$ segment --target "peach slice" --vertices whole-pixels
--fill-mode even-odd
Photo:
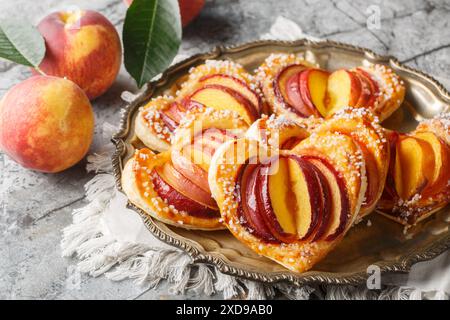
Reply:
[[[177,149],[171,149],[171,158],[174,168],[195,184],[206,192],[210,193],[210,190],[208,182],[208,173],[203,169],[197,165],[193,163],[187,158]]]
[[[242,172],[240,175],[240,186],[241,186],[239,210],[241,219],[243,219],[244,224],[251,228],[252,233],[259,236],[267,241],[275,241],[275,239],[266,223],[260,208],[257,198],[260,193],[259,181],[261,165],[248,164],[241,167]]]
[[[209,150],[198,143],[194,143],[191,148],[190,151],[190,157],[191,161],[205,171],[208,172],[211,162],[212,158],[211,153],[214,153],[210,150]]]
[[[286,67],[281,70],[277,75],[274,80],[273,85],[275,95],[280,102],[284,104],[290,109],[295,112],[299,115],[303,117],[308,117],[313,114],[318,116],[318,112],[313,108],[309,108],[305,103],[302,98],[300,93],[299,80],[299,74],[304,71],[308,69],[308,67],[300,64],[294,64]]]
[[[180,123],[171,118],[168,114],[164,112],[160,112],[160,117],[164,124],[170,131],[170,132],[174,132],[178,125]]]
[[[328,229],[331,220],[330,216],[332,212],[332,201],[331,190],[328,182],[326,178],[322,172],[312,163],[312,168],[313,168],[318,179],[318,183],[319,187],[318,193],[320,196],[321,207],[318,225],[313,237],[311,241],[317,241],[323,238]]]
[[[374,105],[379,93],[379,88],[378,84],[372,77],[369,73],[364,70],[360,68],[356,68],[356,72],[360,75],[366,80],[370,87],[371,94],[370,98],[367,102],[367,106],[370,107],[374,106]]]
[[[434,153],[430,145],[426,142],[415,137],[405,136],[399,140],[396,149],[396,157],[394,173],[395,184],[396,190],[401,199],[405,200],[409,200],[416,194],[421,193],[421,192],[433,178],[433,172],[427,168],[434,168]]]
[[[302,71],[293,75],[287,79],[285,87],[280,89],[282,93],[285,92],[284,95],[287,99],[287,105],[292,106],[293,110],[297,112],[300,115],[304,117],[308,117],[313,109],[309,109],[302,97],[300,88],[299,83],[300,75],[304,72]]]
[[[299,82],[300,90],[303,100],[311,108],[316,108],[324,118],[327,114],[327,110],[325,105],[325,101],[327,90],[327,86],[328,78],[330,74],[327,71],[318,69],[310,69],[303,72],[302,73],[299,78]]]
[[[207,85],[195,91],[190,97],[190,100],[200,103],[208,107],[219,110],[230,110],[235,111],[249,124],[253,123],[259,116],[257,111],[249,100],[237,91],[221,85]]]
[[[199,102],[189,99],[189,97],[187,97],[183,99],[180,105],[181,105],[181,110],[185,109],[183,110],[191,111],[200,109],[201,110],[206,108],[206,106]]]
[[[290,199],[289,169],[287,159],[281,158],[272,163],[261,168],[260,174],[258,194],[258,201],[261,205],[266,224],[269,228],[274,236],[281,241],[286,242],[290,242],[296,239],[296,228],[295,219],[293,212],[292,199]]]
[[[382,190],[382,186],[380,185],[381,173],[377,166],[377,162],[373,154],[368,149],[363,143],[357,143],[361,149],[365,163],[366,169],[367,189],[365,195],[365,200],[363,201],[362,208],[363,209],[372,207],[379,197]]]
[[[293,196],[295,200],[295,219],[297,235],[300,240],[308,239],[316,229],[320,221],[319,220],[322,208],[320,183],[314,170],[310,163],[307,162],[301,158],[293,156],[288,159],[290,183],[292,188]]]
[[[205,76],[200,79],[199,83],[203,85],[220,85],[235,90],[241,94],[251,102],[256,110],[261,114],[262,108],[262,100],[244,81],[229,75],[225,74],[214,74]]]
[[[174,188],[178,192],[190,199],[214,210],[218,210],[217,206],[215,202],[212,198],[210,193],[203,190],[189,180],[176,170],[170,162],[168,162],[161,167],[155,168],[158,174],[166,183]],[[169,203],[170,205],[170,199],[168,199]]]
[[[352,74],[357,78],[358,78],[361,84],[361,93],[359,98],[355,106],[359,108],[360,107],[367,107],[369,106],[369,102],[372,96],[371,87],[368,79],[361,74],[357,72],[352,72]]]
[[[178,125],[183,117],[184,108],[179,103],[175,102],[174,102],[170,104],[170,106],[162,113],[164,113]]]
[[[332,115],[333,114],[342,108],[348,106],[355,106],[359,99],[361,92],[361,83],[357,77],[350,71],[341,69],[334,72],[329,76],[328,80],[327,91],[328,97],[328,101],[327,105],[328,115]]]
[[[195,136],[192,142],[192,147],[188,150],[192,152],[191,157],[195,164],[197,164],[206,171],[208,171],[210,162],[216,150],[225,142],[235,137],[232,133],[225,130],[214,128],[210,128],[201,132]]]
[[[203,131],[201,136],[202,144],[206,147],[208,147],[214,151],[218,148],[224,143],[229,140],[235,138],[235,137],[230,131],[214,128],[210,128],[208,129]]]
[[[169,203],[174,206],[175,209],[186,212],[190,215],[198,217],[216,217],[218,212],[206,206],[187,197],[179,192],[165,181],[163,177],[161,177],[157,171],[153,170],[151,174],[154,189],[158,195]]]
[[[431,147],[433,151],[434,157],[434,168],[425,168],[433,170],[428,175],[432,177],[427,188],[426,192],[431,194],[433,191],[437,191],[442,189],[446,187],[450,176],[450,148],[440,139],[432,132],[418,132],[413,135],[422,140],[427,142]]]
[[[327,242],[335,239],[344,232],[349,219],[348,218],[350,214],[350,205],[345,184],[339,175],[328,162],[320,158],[315,157],[311,157],[307,160],[314,165],[323,175],[327,179],[331,197],[327,200],[331,202],[331,212],[329,216],[329,221],[326,229],[323,233],[321,239],[325,239]]]
[[[281,144],[280,149],[289,150],[294,148],[298,143],[302,141],[302,139],[295,137],[290,137],[287,139]]]

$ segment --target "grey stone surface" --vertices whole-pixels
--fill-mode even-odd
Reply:
[[[251,0],[209,0],[200,16],[184,30],[182,53],[190,54],[211,49],[216,45],[229,45],[257,39],[262,34],[267,32],[277,16],[282,15],[297,22],[305,32],[314,36],[332,39],[370,48],[381,54],[391,54],[410,65],[438,77],[450,77],[450,1],[430,0],[399,1],[379,0],[368,1],[286,0],[269,1]],[[172,296],[165,282],[157,290],[145,290],[128,281],[114,283],[102,277],[94,278],[83,276],[79,289],[67,285],[73,260],[61,258],[59,246],[61,230],[71,222],[71,211],[85,204],[83,184],[93,176],[86,173],[83,162],[60,174],[43,174],[29,171],[16,164],[0,153],[0,210],[0,298],[35,299],[143,299],[194,298],[192,293],[185,296]],[[117,27],[120,34],[126,7],[121,0],[87,1],[49,0],[33,1],[0,1],[0,18],[11,15],[20,16],[36,24],[45,15],[56,10],[69,8],[74,4],[81,8],[98,10],[108,17]],[[124,104],[119,97],[121,91],[137,89],[130,77],[123,69],[115,84],[106,94],[93,102],[97,122],[95,142],[90,152],[98,152],[106,142],[102,137],[102,122],[117,123],[120,109]],[[0,60],[0,97],[13,85],[29,77],[30,73],[27,68]],[[381,9],[381,29],[369,30],[366,25],[369,5]]]

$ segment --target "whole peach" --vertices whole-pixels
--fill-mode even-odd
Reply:
[[[183,27],[187,26],[200,12],[205,4],[205,0],[178,0],[180,9],[180,12],[182,24]],[[124,0],[124,3],[129,6],[134,1],[132,0]]]
[[[24,167],[44,172],[59,172],[72,166],[81,160],[87,152],[92,141],[94,125],[94,116],[91,104],[85,93],[75,83],[66,79],[48,76],[34,76],[11,88],[0,101],[0,149]]]
[[[66,12],[56,12],[47,16],[39,23],[38,29],[46,41],[46,54],[39,67],[45,74],[60,77],[66,77],[80,86],[86,93],[89,99],[94,99],[104,93],[113,83],[120,68],[122,57],[121,43],[117,32],[113,25],[104,16],[97,12],[88,10],[83,10]]]

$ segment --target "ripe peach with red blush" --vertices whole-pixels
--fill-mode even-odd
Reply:
[[[15,161],[27,168],[44,172],[59,172],[72,166],[81,160],[87,152],[92,141],[94,125],[94,114],[89,100],[83,91],[71,81],[61,78],[45,76],[34,76],[18,84],[8,91],[0,102],[0,148]]]
[[[38,29],[46,41],[46,54],[39,67],[45,74],[60,77],[65,77],[75,82],[85,91],[89,99],[94,99],[104,93],[112,84],[115,80],[120,68],[122,59],[122,53],[120,39],[116,30],[109,20],[98,12],[87,10],[81,10],[72,12],[64,11],[56,12],[47,16],[39,23]]]

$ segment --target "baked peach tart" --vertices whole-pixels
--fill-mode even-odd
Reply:
[[[320,117],[327,118],[346,106],[361,108],[368,108],[382,121],[398,109],[404,100],[405,88],[402,80],[388,67],[376,64],[349,69],[342,69],[331,72],[320,68],[313,63],[306,61],[302,55],[288,54],[275,54],[268,57],[265,61],[256,71],[256,78],[261,87],[265,98],[272,112],[278,115],[282,114],[294,118]]]
[[[167,150],[170,146],[173,133],[186,113],[201,109],[210,108],[218,110],[230,110],[238,113],[248,125],[255,121],[265,109],[262,100],[252,76],[247,73],[242,66],[231,61],[207,60],[205,63],[191,69],[187,77],[183,79],[179,87],[171,90],[172,95],[164,95],[153,99],[140,109],[136,119],[136,135],[142,142],[152,150],[161,151]]]
[[[131,201],[155,218],[169,224],[189,229],[214,230],[223,229],[217,204],[211,195],[208,179],[208,172],[212,157],[219,146],[226,141],[243,136],[248,127],[246,123],[236,112],[228,110],[216,110],[209,108],[200,113],[187,113],[174,132],[173,144],[169,150],[156,154],[146,148],[137,150],[133,158],[128,161],[123,171],[122,180],[123,189]]]
[[[295,272],[302,272],[308,270],[338,244],[353,223],[358,214],[367,186],[361,150],[351,137],[335,133],[315,133],[304,139],[291,150],[279,150],[271,148],[257,140],[248,137],[228,142],[219,148],[213,158],[209,172],[209,182],[212,193],[218,204],[224,223],[235,237],[259,254],[269,258]]]
[[[450,114],[446,113],[430,120],[422,121],[414,132],[407,134],[390,132],[390,140],[392,156],[389,168],[389,174],[382,199],[377,206],[384,215],[408,226],[415,224],[431,215],[448,204],[450,200],[450,153],[449,134]]]

